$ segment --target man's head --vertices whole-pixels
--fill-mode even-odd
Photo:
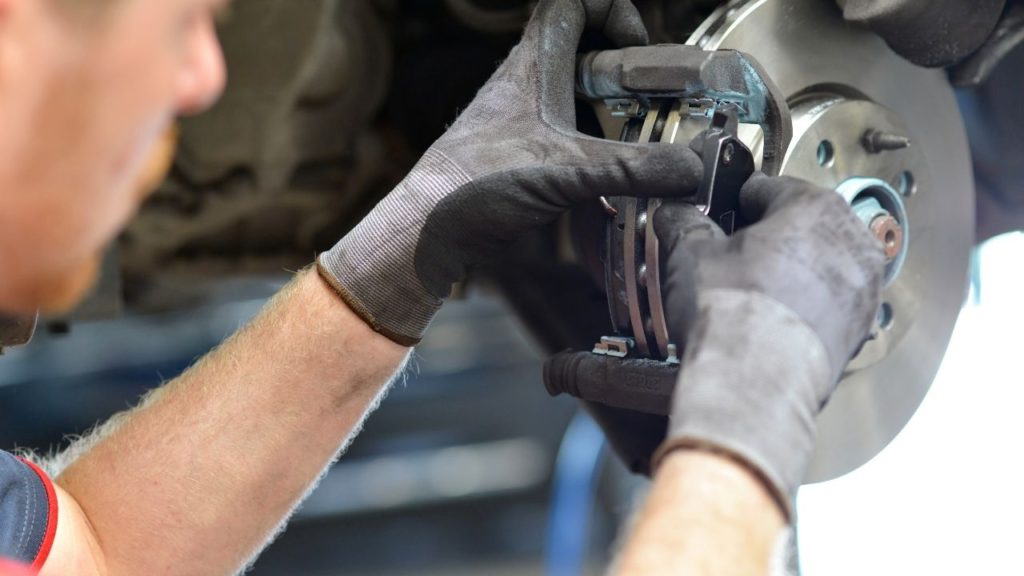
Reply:
[[[74,304],[92,283],[100,254],[143,201],[137,183],[150,151],[177,115],[197,112],[214,103],[225,83],[224,61],[214,31],[213,15],[227,0],[0,0],[0,311],[62,310]]]

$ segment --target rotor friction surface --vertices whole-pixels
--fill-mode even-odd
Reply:
[[[908,131],[913,143],[916,189],[906,200],[911,232],[907,259],[899,278],[886,290],[885,302],[893,302],[891,323],[883,354],[869,362],[857,358],[819,419],[818,443],[807,481],[824,481],[848,473],[874,457],[899,433],[920,405],[940,365],[965,296],[970,251],[973,244],[974,213],[972,167],[961,117],[952,90],[942,72],[913,66],[892,52],[880,38],[845,23],[835,3],[818,0],[750,0],[730,3],[711,16],[689,41],[706,49],[738,49],[754,56],[794,106],[809,95],[824,93],[872,103],[891,112]],[[857,162],[846,162],[840,154],[826,166],[808,166],[806,144],[794,139],[781,173],[809,179],[832,189],[839,174],[847,178]],[[864,126],[852,126],[846,134],[834,134],[835,139],[856,142]]]

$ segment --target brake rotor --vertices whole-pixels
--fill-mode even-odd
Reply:
[[[786,97],[793,112],[794,136],[780,174],[803,178],[830,188],[878,186],[899,197],[905,211],[905,258],[890,277],[872,339],[851,363],[837,391],[819,419],[818,442],[807,482],[822,481],[838,477],[864,464],[884,448],[908,422],[926,394],[938,370],[966,294],[969,259],[974,237],[973,176],[968,144],[957,103],[944,72],[913,66],[891,51],[880,38],[845,23],[836,4],[819,0],[743,0],[720,7],[688,41],[705,49],[736,49],[753,55]],[[895,144],[880,150],[865,141],[872,131],[896,137]],[[747,142],[755,152],[760,144],[755,133]],[[899,146],[899,138],[910,139],[909,147]]]
[[[786,99],[792,118],[792,138],[782,161],[763,166],[766,171],[805,179],[840,193],[885,245],[889,259],[884,296],[870,340],[846,368],[842,381],[819,420],[817,449],[807,477],[810,482],[827,480],[848,473],[874,457],[897,435],[920,405],[940,365],[965,296],[974,222],[972,162],[957,102],[944,72],[915,67],[892,52],[879,37],[845,23],[836,5],[818,0],[739,0],[717,10],[695,33],[689,42],[706,50],[733,49],[752,55],[777,88],[772,96]],[[622,211],[610,205],[606,283],[612,320],[619,337],[603,339],[594,352],[621,356],[634,351],[643,357],[674,362],[676,356],[659,309],[660,289],[657,241],[650,229],[658,200],[620,199]],[[700,107],[662,97],[621,126],[604,127],[627,141],[685,143],[708,126]],[[758,158],[762,156],[765,127],[741,126],[737,134]]]

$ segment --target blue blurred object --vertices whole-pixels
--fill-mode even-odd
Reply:
[[[545,573],[549,576],[578,576],[583,572],[587,555],[591,520],[605,447],[605,436],[595,422],[584,411],[579,411],[568,426],[559,449],[553,481],[553,489],[548,528]]]

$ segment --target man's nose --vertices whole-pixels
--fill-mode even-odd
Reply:
[[[226,68],[223,54],[212,19],[202,24],[201,28],[191,40],[184,66],[178,78],[178,88],[177,105],[179,114],[186,115],[199,113],[213,105],[223,92],[226,82]]]

